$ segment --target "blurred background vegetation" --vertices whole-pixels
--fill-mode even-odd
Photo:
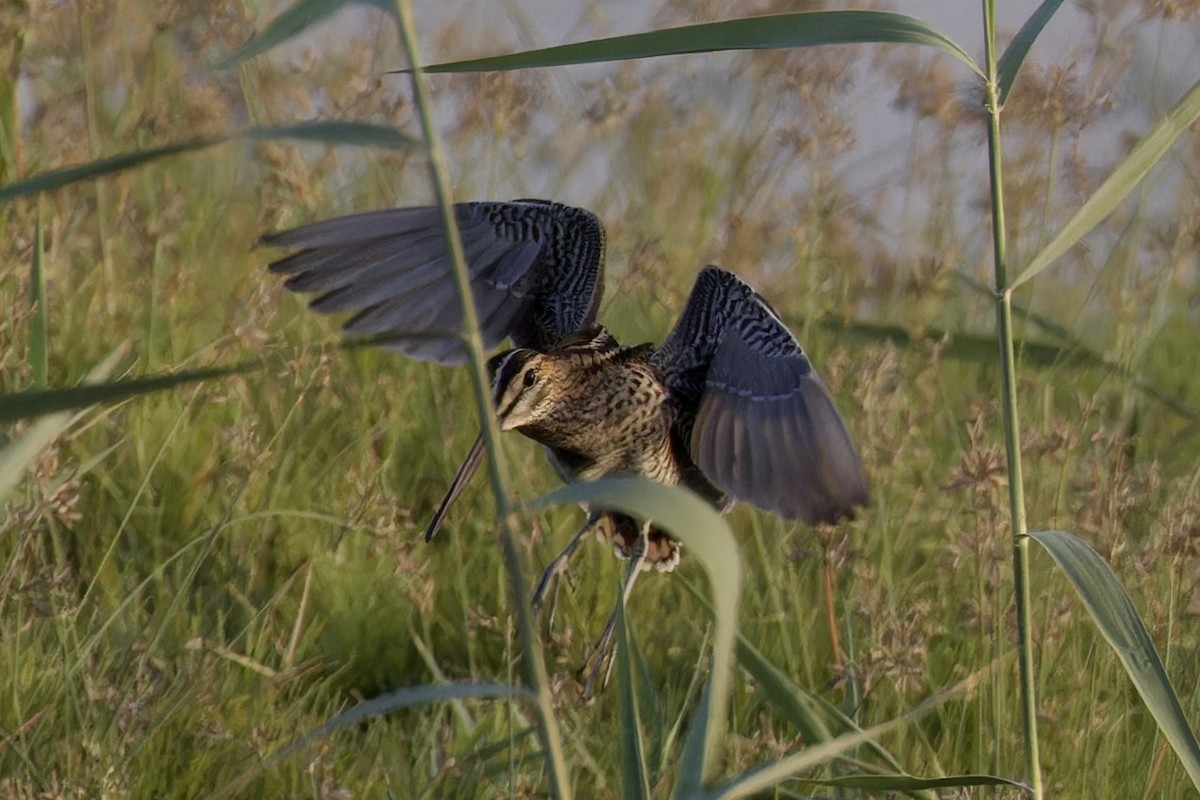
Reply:
[[[401,686],[447,679],[511,680],[516,670],[510,600],[483,481],[467,494],[438,541],[426,546],[419,534],[477,429],[465,375],[364,349],[341,351],[335,323],[310,314],[270,276],[253,244],[261,233],[342,212],[431,200],[424,160],[410,152],[265,143],[232,144],[0,208],[0,390],[32,386],[30,268],[40,220],[50,329],[49,385],[71,386],[118,348],[120,371],[137,374],[254,360],[262,371],[92,411],[46,451],[0,514],[0,795],[16,797],[205,796],[355,700]],[[909,47],[842,47],[656,59],[645,62],[430,79],[458,199],[543,196],[593,209],[609,226],[610,266],[602,318],[622,342],[662,339],[703,263],[719,263],[749,278],[793,326],[839,402],[872,479],[873,507],[822,543],[806,529],[741,507],[730,516],[748,571],[741,632],[787,675],[868,725],[891,718],[965,676],[997,665],[974,693],[889,736],[885,743],[911,773],[1021,773],[1006,505],[991,296],[974,287],[991,275],[983,119],[959,64]],[[1036,528],[1069,527],[1110,559],[1149,626],[1190,719],[1198,719],[1200,318],[1200,138],[1190,135],[1101,229],[1017,295],[1029,518]],[[321,30],[230,72],[210,68],[278,13],[279,5],[234,2],[8,3],[0,5],[0,183],[115,153],[255,126],[313,118],[369,120],[417,132],[394,30],[371,8],[343,11]],[[1006,173],[1013,263],[1045,242],[1196,73],[1197,6],[1116,0],[1075,4],[1035,48],[1006,115]],[[249,797],[504,796],[538,793],[542,767],[519,704],[470,702],[405,712],[339,731],[236,789]],[[1047,792],[1064,796],[1187,797],[1194,791],[1070,591],[1040,554],[1035,560],[1038,679]],[[720,18],[724,5],[666,0],[630,8],[515,2],[414,3],[426,59],[441,61]],[[576,698],[574,672],[605,621],[623,567],[602,546],[581,549],[546,642],[579,796],[616,796],[617,708],[603,694],[588,704]],[[641,580],[628,611],[652,683],[647,726],[665,774],[704,665],[708,618],[677,577]],[[804,745],[744,678],[735,684],[729,763],[744,766]],[[535,575],[575,527],[578,511],[528,513],[523,559]],[[835,562],[852,672],[832,654],[822,612],[823,552]],[[536,446],[515,436],[506,447],[522,499],[556,485]],[[738,13],[796,10],[795,4],[759,2]]]

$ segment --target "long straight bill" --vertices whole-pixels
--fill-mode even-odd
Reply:
[[[441,526],[449,509],[461,493],[481,463],[485,448],[485,439],[482,432],[477,438],[469,453],[456,474],[436,513],[427,528],[424,537],[427,542],[433,538]]]

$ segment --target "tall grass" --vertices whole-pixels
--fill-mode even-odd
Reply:
[[[431,52],[497,51],[494,8],[480,27],[464,14],[431,40],[424,6],[400,38],[392,16],[323,18],[337,4],[305,2],[260,29],[253,62],[226,57],[252,26],[241,7],[165,8],[155,30],[114,23],[139,18],[137,4],[32,11],[5,35],[11,66],[45,102],[20,124],[16,93],[0,92],[4,165],[5,230],[0,365],[7,419],[134,396],[131,402],[18,424],[2,452],[11,493],[0,534],[0,681],[0,784],[7,795],[283,795],[651,795],[742,796],[796,776],[844,791],[925,791],[1026,781],[1032,793],[1190,797],[1195,697],[1196,369],[1188,297],[1195,292],[1194,192],[1169,194],[1175,225],[1123,200],[1164,156],[1188,168],[1194,89],[1123,155],[1099,164],[1071,144],[1113,123],[1091,77],[1121,68],[1106,50],[1133,10],[1095,17],[1086,74],[1023,62],[1059,4],[1051,3],[1003,46],[987,3],[984,62],[926,24],[887,15],[833,15],[693,30],[520,56],[541,63],[726,47],[803,47],[572,70],[430,78],[428,99],[376,78],[424,40]],[[604,317],[626,340],[661,337],[701,262],[726,263],[755,281],[796,326],[841,403],[873,477],[875,506],[828,543],[853,640],[853,667],[831,674],[834,656],[816,617],[821,569],[810,534],[742,509],[729,518],[741,555],[704,556],[707,533],[688,543],[718,598],[714,627],[689,567],[678,580],[643,581],[627,609],[618,687],[586,706],[573,700],[571,672],[603,618],[621,567],[598,548],[583,553],[541,650],[525,608],[522,575],[545,562],[571,513],[515,504],[553,485],[532,448],[519,448],[521,486],[497,477],[495,507],[478,491],[436,546],[416,539],[472,431],[470,395],[487,419],[478,381],[337,344],[331,329],[278,296],[249,245],[262,231],[340,210],[426,200],[428,162],[440,197],[548,195],[594,207],[609,221],[615,255]],[[868,142],[839,113],[859,90],[850,55],[875,58],[870,71],[908,77],[895,100],[913,119],[912,162],[865,200],[848,179]],[[1038,532],[1125,664],[1144,705],[1045,562],[1025,559],[1024,508]],[[982,228],[949,199],[988,174],[994,292],[979,293]],[[285,35],[308,25],[358,38],[280,51]],[[666,517],[687,506],[623,487],[597,486]],[[738,584],[711,567],[741,561],[745,575],[736,635],[728,623]],[[914,40],[923,50],[829,50],[817,44]],[[706,21],[664,4],[653,27]],[[359,151],[295,144],[364,142],[393,148]],[[295,125],[300,108],[338,122]],[[1136,602],[1129,604],[1096,550],[1105,555]],[[212,379],[251,357],[258,371]],[[978,345],[991,312],[1000,338]],[[494,547],[495,515],[514,534]]]

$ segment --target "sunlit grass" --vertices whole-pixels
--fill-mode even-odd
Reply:
[[[250,774],[243,795],[460,796],[464,785],[503,796],[538,793],[543,779],[526,705],[476,700],[403,712],[344,729],[257,774],[261,761],[359,698],[427,681],[515,681],[518,646],[486,486],[473,487],[433,546],[419,534],[477,427],[466,376],[365,350],[340,351],[335,327],[281,293],[250,246],[263,231],[343,210],[428,199],[422,168],[406,155],[273,144],[229,146],[4,208],[0,293],[0,384],[6,392],[32,386],[27,301],[36,208],[46,226],[50,385],[72,385],[121,342],[134,343],[121,367],[145,373],[256,359],[262,371],[96,411],[41,457],[6,509],[0,536],[0,794],[200,796]],[[610,225],[613,265],[603,315],[623,341],[662,337],[701,263],[720,262],[749,276],[796,327],[842,408],[872,477],[873,507],[832,539],[861,698],[844,709],[864,726],[895,718],[938,690],[998,663],[976,692],[893,734],[884,742],[911,773],[1021,773],[1012,635],[994,363],[951,357],[953,342],[844,339],[818,323],[825,318],[902,323],[906,329],[989,330],[990,303],[951,277],[957,268],[979,276],[975,225],[933,215],[897,246],[874,222],[886,203],[862,203],[840,179],[858,148],[837,112],[849,79],[829,54],[737,55],[761,90],[737,122],[693,84],[687,114],[672,99],[693,80],[715,80],[699,58],[614,71],[611,78],[438,79],[457,122],[446,127],[460,197],[547,195],[595,207]],[[67,100],[42,108],[23,131],[25,173],[241,124],[285,122],[315,111],[412,127],[409,108],[369,77],[399,64],[389,36],[362,34],[303,71],[276,62],[190,84],[178,76],[249,36],[240,10],[227,6],[208,23],[179,8],[164,31],[113,24],[138,8],[82,11],[83,40],[72,9],[37,11],[24,57],[30,68],[62,58],[69,68],[39,73],[34,89]],[[1064,361],[1047,367],[1021,361],[1021,394],[1031,518],[1071,527],[1111,560],[1148,622],[1192,720],[1198,715],[1195,538],[1199,507],[1194,426],[1110,372]],[[1048,560],[1035,558],[1039,691],[1048,793],[1184,797],[1192,790]],[[1185,404],[1199,406],[1192,312],[1197,276],[1183,243],[1194,233],[1195,201],[1180,193],[1177,231],[1125,224],[1110,255],[1085,253],[1019,298]],[[740,632],[791,680],[838,705],[846,702],[821,618],[821,550],[810,532],[741,508],[730,516],[747,571]],[[597,545],[582,550],[546,644],[578,797],[618,794],[618,708],[611,694],[585,705],[575,700],[573,673],[604,621],[623,566]],[[642,654],[645,730],[653,767],[669,780],[703,672],[712,621],[679,580],[643,580],[627,611]],[[735,676],[727,766],[731,772],[804,745],[750,681]],[[1016,249],[1033,250],[1062,188],[1046,192],[1047,151],[1030,145],[1013,159]],[[524,513],[526,574],[535,574],[577,519],[570,508]],[[515,437],[507,444],[519,501],[556,486],[535,445]],[[913,195],[955,196],[966,177],[930,169],[923,136],[912,152]],[[939,103],[914,104],[914,129],[955,122]],[[1013,113],[1014,140],[1037,142],[1044,122]],[[469,29],[440,43],[448,51],[493,49]],[[544,106],[566,118],[550,133],[531,118]],[[690,21],[687,12],[666,8],[663,19]],[[1077,124],[1105,126],[1090,108]]]

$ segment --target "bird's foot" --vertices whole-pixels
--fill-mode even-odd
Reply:
[[[650,527],[649,523],[645,523],[631,557],[629,567],[622,585],[618,606],[611,614],[601,637],[580,669],[578,674],[582,676],[586,670],[587,675],[583,688],[583,695],[585,699],[593,695],[598,678],[601,688],[606,687],[610,678],[614,661],[616,624],[620,607],[627,606],[635,582],[646,566],[647,538]]]

